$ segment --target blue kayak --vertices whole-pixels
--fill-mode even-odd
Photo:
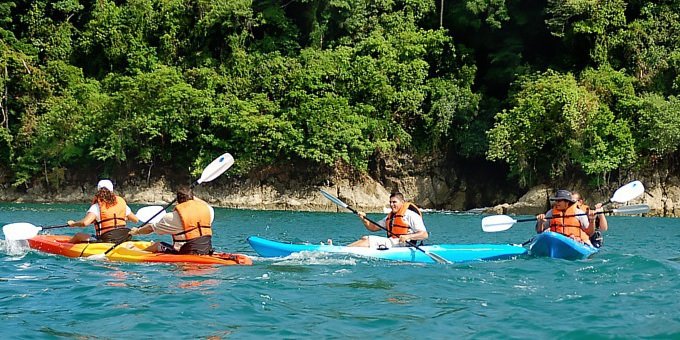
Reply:
[[[587,258],[593,254],[598,252],[598,248],[593,247],[589,245],[580,242],[556,232],[546,231],[534,237],[529,246],[529,254],[533,256],[539,256],[557,258],[569,260],[575,260]]]
[[[437,263],[431,257],[413,247],[398,247],[382,250],[365,247],[354,247],[313,244],[300,244],[286,243],[269,240],[255,236],[250,236],[247,240],[254,250],[262,257],[285,257],[294,253],[307,252],[317,252],[345,254],[396,261],[426,263]],[[443,244],[439,245],[420,246],[423,250],[440,256],[451,262],[465,262],[485,260],[497,260],[512,259],[518,256],[526,254],[527,250],[522,246],[503,244],[470,244],[466,245]]]

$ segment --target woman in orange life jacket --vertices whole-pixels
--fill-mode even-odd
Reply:
[[[391,211],[385,218],[377,222],[381,226],[388,230],[387,237],[373,236],[375,235],[365,236],[347,246],[353,247],[368,247],[378,249],[387,249],[396,246],[406,246],[406,243],[415,244],[415,241],[421,241],[427,239],[429,235],[425,227],[420,210],[413,204],[405,201],[403,194],[398,192],[394,192],[390,196],[389,202]],[[370,222],[365,216],[365,212],[357,212],[365,227],[370,231],[379,231],[383,230]]]
[[[587,213],[589,218],[589,227],[586,231],[590,239],[593,246],[600,248],[603,242],[602,231],[608,231],[608,223],[603,211],[602,203],[597,203],[594,209],[590,209],[590,207],[584,203],[584,201],[579,192],[572,192],[572,197],[576,202],[577,207]]]
[[[95,227],[95,234],[91,235],[86,233],[79,232],[72,237],[69,242],[73,243],[98,242],[119,243],[129,239],[129,234],[130,229],[126,227],[126,221],[138,222],[138,218],[134,215],[124,199],[118,196],[113,193],[113,185],[110,180],[106,179],[98,182],[97,191],[91,205],[84,218],[78,221],[69,220],[67,223],[70,227],[84,227],[94,223]]]
[[[540,214],[536,216],[537,221],[536,228],[538,234],[548,229],[554,232],[560,233],[573,239],[592,246],[589,236],[586,232],[590,225],[588,217],[583,210],[578,209],[576,202],[572,197],[572,193],[567,190],[558,190],[555,196],[549,199],[554,202],[553,208],[545,214]]]
[[[146,234],[154,232],[160,235],[172,235],[173,241],[172,245],[165,242],[156,242],[145,250],[153,252],[177,254],[191,254],[208,255],[213,253],[212,242],[211,244],[212,232],[211,226],[214,218],[214,210],[204,201],[194,196],[191,188],[186,186],[179,188],[176,194],[177,204],[172,212],[165,214],[159,222],[151,224],[147,224],[138,228],[132,228],[129,235]]]

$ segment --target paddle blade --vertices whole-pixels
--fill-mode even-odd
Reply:
[[[513,224],[517,222],[517,221],[509,216],[505,215],[495,215],[491,216],[483,217],[482,224],[482,228],[484,232],[498,232],[507,230],[511,228]]]
[[[331,201],[335,204],[339,206],[344,208],[348,208],[348,205],[336,197],[330,194],[323,190],[320,190],[321,194],[325,197]]]
[[[5,240],[27,240],[32,238],[36,236],[42,229],[41,227],[37,227],[32,224],[23,222],[21,223],[14,223],[3,226],[3,232],[5,236]]]
[[[139,209],[136,214],[135,214],[140,221],[144,221],[147,223],[156,223],[160,221],[164,215],[165,209],[161,206],[148,206]]]
[[[639,181],[634,181],[627,184],[617,190],[614,194],[610,200],[611,202],[620,203],[624,203],[636,198],[643,194],[645,189],[643,184]]]
[[[203,170],[201,177],[197,181],[198,184],[211,181],[218,177],[228,169],[234,164],[234,159],[232,155],[228,153],[225,153],[214,160]]]
[[[642,214],[646,213],[650,211],[650,209],[649,205],[643,204],[639,204],[641,205],[634,205],[624,206],[616,209],[612,209],[612,213],[625,214],[633,215],[638,214]]]

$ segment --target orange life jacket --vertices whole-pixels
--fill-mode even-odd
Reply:
[[[552,209],[552,217],[550,221],[550,230],[564,235],[586,244],[591,244],[587,233],[581,228],[581,224],[579,220],[576,216],[571,216],[577,214],[577,204],[572,204],[565,212],[556,209]]]
[[[404,202],[403,206],[396,213],[390,212],[386,218],[386,222],[388,233],[387,237],[397,237],[408,234],[410,229],[408,224],[404,217],[406,213],[409,209],[417,213],[422,217],[421,211],[413,204],[409,202]]]
[[[127,207],[126,201],[122,197],[115,196],[116,203],[110,206],[109,206],[104,202],[99,199],[97,203],[100,210],[100,221],[95,221],[95,226],[96,236],[98,237],[105,233],[118,228],[126,228],[127,213],[126,215]]]
[[[203,236],[212,236],[210,210],[206,203],[192,199],[177,205],[174,210],[177,212],[181,219],[184,231],[179,233],[173,234],[173,241],[178,242],[185,242]]]

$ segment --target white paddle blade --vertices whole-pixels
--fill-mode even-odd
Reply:
[[[42,230],[42,227],[37,227],[32,224],[28,223],[21,222],[19,223],[14,223],[3,226],[3,232],[5,236],[5,240],[27,240],[37,236],[38,232]]]
[[[650,211],[650,206],[645,204],[642,204],[638,205],[634,205],[624,206],[616,209],[612,209],[612,213],[627,214],[633,215],[638,214],[642,214],[646,213]]]
[[[211,181],[218,177],[228,169],[234,164],[234,159],[232,155],[228,153],[225,153],[214,160],[206,167],[202,173],[201,177],[197,181],[198,184]]]
[[[160,221],[163,217],[165,213],[164,207],[160,206],[148,206],[139,209],[136,214],[137,218],[142,222],[151,223],[156,223]]]
[[[643,194],[645,189],[643,184],[639,181],[634,181],[627,184],[617,190],[614,194],[610,200],[611,202],[620,203],[624,203],[636,198]]]
[[[482,224],[482,228],[484,232],[498,232],[507,230],[511,228],[513,224],[517,222],[517,221],[509,216],[505,215],[495,215],[491,216],[483,217]]]
[[[348,205],[339,199],[323,190],[320,190],[321,194],[325,197],[331,201],[335,204],[344,208],[348,208]]]

